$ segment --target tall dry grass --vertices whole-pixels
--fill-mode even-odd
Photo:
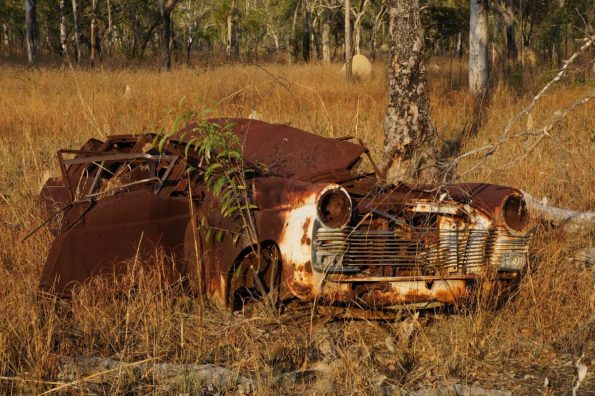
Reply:
[[[593,325],[592,276],[582,265],[567,260],[575,249],[593,245],[593,232],[570,237],[541,226],[532,247],[532,266],[515,296],[499,309],[490,309],[487,303],[472,311],[460,306],[455,315],[406,315],[398,319],[380,322],[331,320],[323,315],[311,315],[310,306],[294,303],[277,318],[266,317],[257,303],[239,316],[217,311],[174,289],[162,289],[154,273],[139,271],[131,275],[137,285],[133,294],[124,282],[118,294],[99,283],[84,286],[69,304],[37,296],[38,275],[52,238],[43,230],[22,244],[21,238],[40,221],[34,199],[47,176],[57,174],[55,151],[62,147],[77,147],[91,136],[167,129],[176,115],[185,110],[210,110],[213,116],[247,116],[254,110],[263,120],[286,123],[327,136],[356,135],[364,139],[378,160],[382,151],[382,122],[386,100],[386,79],[379,65],[372,81],[348,85],[334,66],[263,66],[225,66],[214,69],[179,69],[169,73],[129,70],[24,69],[0,66],[0,377],[0,391],[7,393],[34,393],[53,388],[60,356],[102,356],[131,362],[149,358],[178,363],[218,363],[256,379],[258,393],[374,393],[382,378],[400,388],[412,389],[438,383],[458,382],[505,388],[523,394],[557,394],[569,391],[575,374],[572,364],[581,352],[594,359]],[[570,114],[532,154],[510,169],[501,170],[528,150],[530,141],[518,139],[508,143],[465,179],[513,185],[556,204],[582,210],[595,210],[595,126],[592,103]],[[446,64],[431,66],[431,116],[443,143],[456,140],[472,120],[472,100],[457,84]],[[495,87],[484,126],[463,144],[462,152],[496,141],[513,115],[529,100],[503,84]],[[518,128],[538,128],[579,97],[593,90],[593,84],[557,86],[542,99],[528,119],[523,119]],[[107,377],[107,384],[83,383],[68,390],[75,393],[171,392],[153,383],[149,371],[141,382],[123,375]],[[327,374],[304,384],[278,384],[272,378],[286,371],[324,367]],[[192,392],[202,389],[199,384],[179,383],[175,390]],[[590,373],[580,389],[595,391],[595,379]],[[475,157],[458,166],[460,173],[474,165]]]

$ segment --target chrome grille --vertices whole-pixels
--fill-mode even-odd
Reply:
[[[500,263],[502,258],[512,252],[527,252],[528,237],[512,237],[504,230],[491,233],[486,230],[472,229],[458,229],[452,230],[433,228],[420,228],[385,230],[375,230],[346,228],[341,230],[333,230],[318,228],[315,233],[314,250],[314,266],[318,271],[339,272],[354,272],[366,267],[383,267],[390,266],[406,269],[417,269],[423,273],[434,273],[439,270],[447,273],[464,272],[475,273],[491,258],[490,262]]]

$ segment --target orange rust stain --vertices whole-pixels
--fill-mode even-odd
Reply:
[[[455,296],[451,292],[444,290],[440,290],[435,292],[435,299],[441,302],[450,303],[454,302],[455,298]]]
[[[403,301],[409,303],[424,302],[432,299],[431,298],[426,294],[421,294],[413,290],[411,290],[407,292],[407,294],[403,297]]]
[[[295,279],[288,280],[288,284],[291,290],[299,297],[307,297],[313,295],[312,285],[305,285],[295,281]]]
[[[305,266],[306,272],[312,273],[312,266],[310,261],[309,261],[305,263]]]
[[[311,221],[311,218],[307,218],[303,225],[303,235],[301,239],[301,244],[304,245],[311,245],[311,241],[309,237],[308,236],[308,232]]]

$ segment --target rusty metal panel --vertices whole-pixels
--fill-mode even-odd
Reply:
[[[171,281],[185,279],[193,291],[202,293],[221,307],[229,306],[239,279],[233,274],[253,274],[241,265],[249,265],[253,244],[271,247],[278,251],[281,295],[334,303],[351,303],[372,308],[388,308],[401,304],[450,304],[468,297],[477,283],[482,282],[487,273],[496,273],[496,280],[504,285],[515,281],[525,265],[531,235],[521,192],[513,188],[479,183],[439,186],[386,185],[375,174],[359,174],[356,169],[366,149],[363,145],[318,136],[289,126],[242,119],[212,119],[216,125],[230,125],[240,140],[247,165],[258,168],[249,181],[249,198],[256,209],[252,211],[258,232],[258,242],[246,237],[207,238],[198,223],[215,229],[230,230],[242,229],[238,219],[222,217],[217,209],[219,203],[197,176],[186,174],[189,165],[198,166],[200,160],[193,151],[186,158],[185,147],[189,138],[200,132],[191,124],[169,141],[161,153],[151,146],[156,134],[110,136],[103,142],[91,139],[79,150],[61,150],[59,158],[62,177],[49,180],[39,196],[47,215],[63,210],[60,230],[47,257],[40,285],[44,290],[67,294],[77,284],[97,275],[123,273],[131,259],[161,252],[172,258]],[[254,286],[253,280],[245,279],[242,286]]]

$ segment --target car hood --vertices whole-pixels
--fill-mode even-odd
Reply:
[[[207,121],[221,126],[231,125],[232,130],[239,138],[244,158],[250,163],[259,165],[273,175],[282,177],[298,179],[306,179],[311,175],[341,170],[351,169],[359,160],[361,156],[367,149],[359,144],[320,136],[283,124],[274,124],[252,119],[234,118],[214,118]],[[187,142],[193,135],[197,124],[191,123],[180,131],[181,140]]]

